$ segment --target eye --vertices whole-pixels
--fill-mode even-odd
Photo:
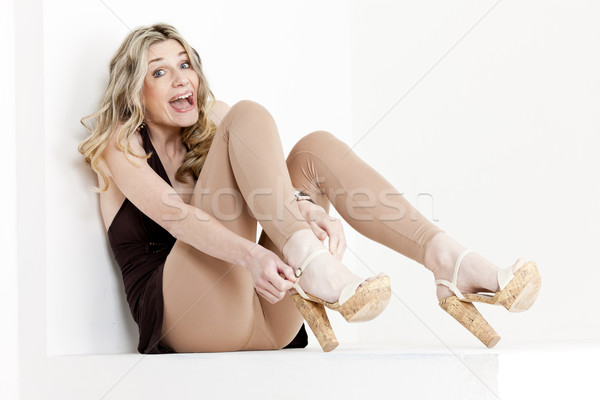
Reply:
[[[190,62],[184,62],[181,64],[181,68],[183,69],[187,69],[191,67],[189,63]]]
[[[153,74],[153,76],[157,78],[163,76],[165,72],[163,71],[165,70],[160,69],[158,70],[156,70]]]

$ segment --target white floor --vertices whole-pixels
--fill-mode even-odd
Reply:
[[[149,355],[56,356],[47,358],[47,365],[36,366],[49,371],[46,382],[29,382],[21,393],[21,398],[52,399],[309,399],[401,399],[510,399],[599,398],[595,382],[600,376],[597,361],[600,355],[600,342],[589,342],[530,347],[505,347],[501,349],[463,348],[412,348],[380,344],[376,346],[342,345],[332,352],[324,353],[312,343],[309,348],[278,351],[199,354]]]

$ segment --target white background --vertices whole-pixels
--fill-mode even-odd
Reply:
[[[329,130],[350,145],[399,189],[415,205],[418,193],[429,193],[434,201],[420,203],[419,209],[448,233],[503,267],[521,256],[537,261],[544,281],[538,303],[527,313],[516,315],[489,308],[481,310],[504,338],[497,347],[526,346],[543,341],[557,345],[564,341],[599,341],[600,317],[593,302],[600,273],[593,249],[600,236],[598,172],[600,61],[598,51],[600,5],[593,1],[455,2],[330,1],[326,2],[178,2],[176,7],[162,2],[58,1],[8,2],[17,9],[14,21],[7,6],[2,26],[10,40],[14,28],[16,48],[4,43],[1,51],[16,61],[15,86],[3,79],[2,108],[9,134],[2,163],[9,195],[1,197],[7,218],[2,226],[3,246],[7,251],[2,297],[8,312],[2,339],[15,344],[17,311],[21,382],[43,374],[44,365],[32,362],[48,355],[135,352],[136,329],[127,311],[118,270],[107,245],[91,186],[94,177],[83,165],[75,147],[85,134],[78,118],[93,111],[106,81],[108,59],[130,28],[163,20],[175,25],[200,53],[215,96],[231,104],[246,97],[264,104],[276,118],[286,153],[300,136],[317,129]],[[333,318],[340,342],[350,341],[440,346],[479,345],[471,336],[436,305],[432,276],[416,263],[369,240],[357,238],[345,260],[364,276],[380,270],[391,274],[395,296],[385,314],[371,323],[349,328]],[[2,360],[11,373],[1,375],[15,391],[16,353]],[[16,166],[18,185],[12,180]]]
[[[18,304],[17,240],[16,209],[17,205],[16,142],[15,129],[16,125],[15,104],[15,63],[6,63],[4,67],[5,79],[0,79],[0,119],[6,132],[2,136],[3,140],[2,153],[0,157],[0,168],[3,178],[3,187],[0,198],[0,206],[3,211],[0,227],[0,249],[3,255],[3,262],[0,268],[2,275],[0,282],[0,309],[3,313],[2,323],[0,331],[0,340],[4,345],[5,354],[0,359],[0,387],[4,388],[5,394],[10,398],[16,396],[18,385],[18,337],[19,333],[18,324]],[[0,43],[0,53],[9,60],[14,60],[15,52],[15,35],[14,6],[13,1],[3,5],[3,12],[0,16],[0,35],[3,39]]]
[[[570,340],[600,339],[600,313],[596,310],[594,298],[600,278],[600,266],[595,249],[600,238],[599,134],[600,130],[600,54],[594,50],[600,38],[600,3],[589,1],[497,1],[423,2],[415,3],[383,1],[365,2],[351,1],[353,88],[353,139],[356,143],[398,100],[402,100],[354,149],[394,184],[415,205],[418,193],[431,193],[434,207],[425,197],[418,209],[461,243],[476,250],[501,267],[513,264],[519,256],[537,261],[544,282],[537,303],[525,314],[510,314],[501,309],[482,308],[484,315],[503,338],[499,345]],[[372,268],[392,272],[393,288],[398,298],[377,324],[365,324],[361,339],[432,343],[439,338],[449,344],[476,343],[459,324],[443,314],[436,301],[432,275],[417,264],[367,240],[359,240],[358,254]]]

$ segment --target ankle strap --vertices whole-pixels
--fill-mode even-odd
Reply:
[[[308,299],[308,297],[304,291],[300,286],[298,282],[303,272],[309,263],[316,257],[321,254],[330,252],[324,248],[320,248],[309,255],[304,261],[299,268],[298,268],[293,272],[297,279],[293,287],[297,291],[299,295],[305,299]]]
[[[309,263],[317,256],[323,253],[329,253],[327,249],[323,248],[320,248],[309,255],[304,261],[300,267],[296,269],[294,273],[296,277],[296,278],[300,278],[304,270]]]
[[[470,252],[475,251],[471,249],[466,249],[460,253],[456,262],[453,275],[452,282],[443,279],[439,279],[435,280],[435,284],[441,284],[450,288],[459,299],[463,300],[466,298],[462,294],[457,287],[457,281],[460,264],[464,256]]]

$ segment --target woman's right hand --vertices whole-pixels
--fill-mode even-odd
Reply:
[[[256,243],[244,258],[240,264],[245,268],[249,270],[252,276],[257,293],[273,304],[278,302],[283,299],[289,289],[293,288],[293,284],[296,280],[292,267],[283,262],[275,253]]]

